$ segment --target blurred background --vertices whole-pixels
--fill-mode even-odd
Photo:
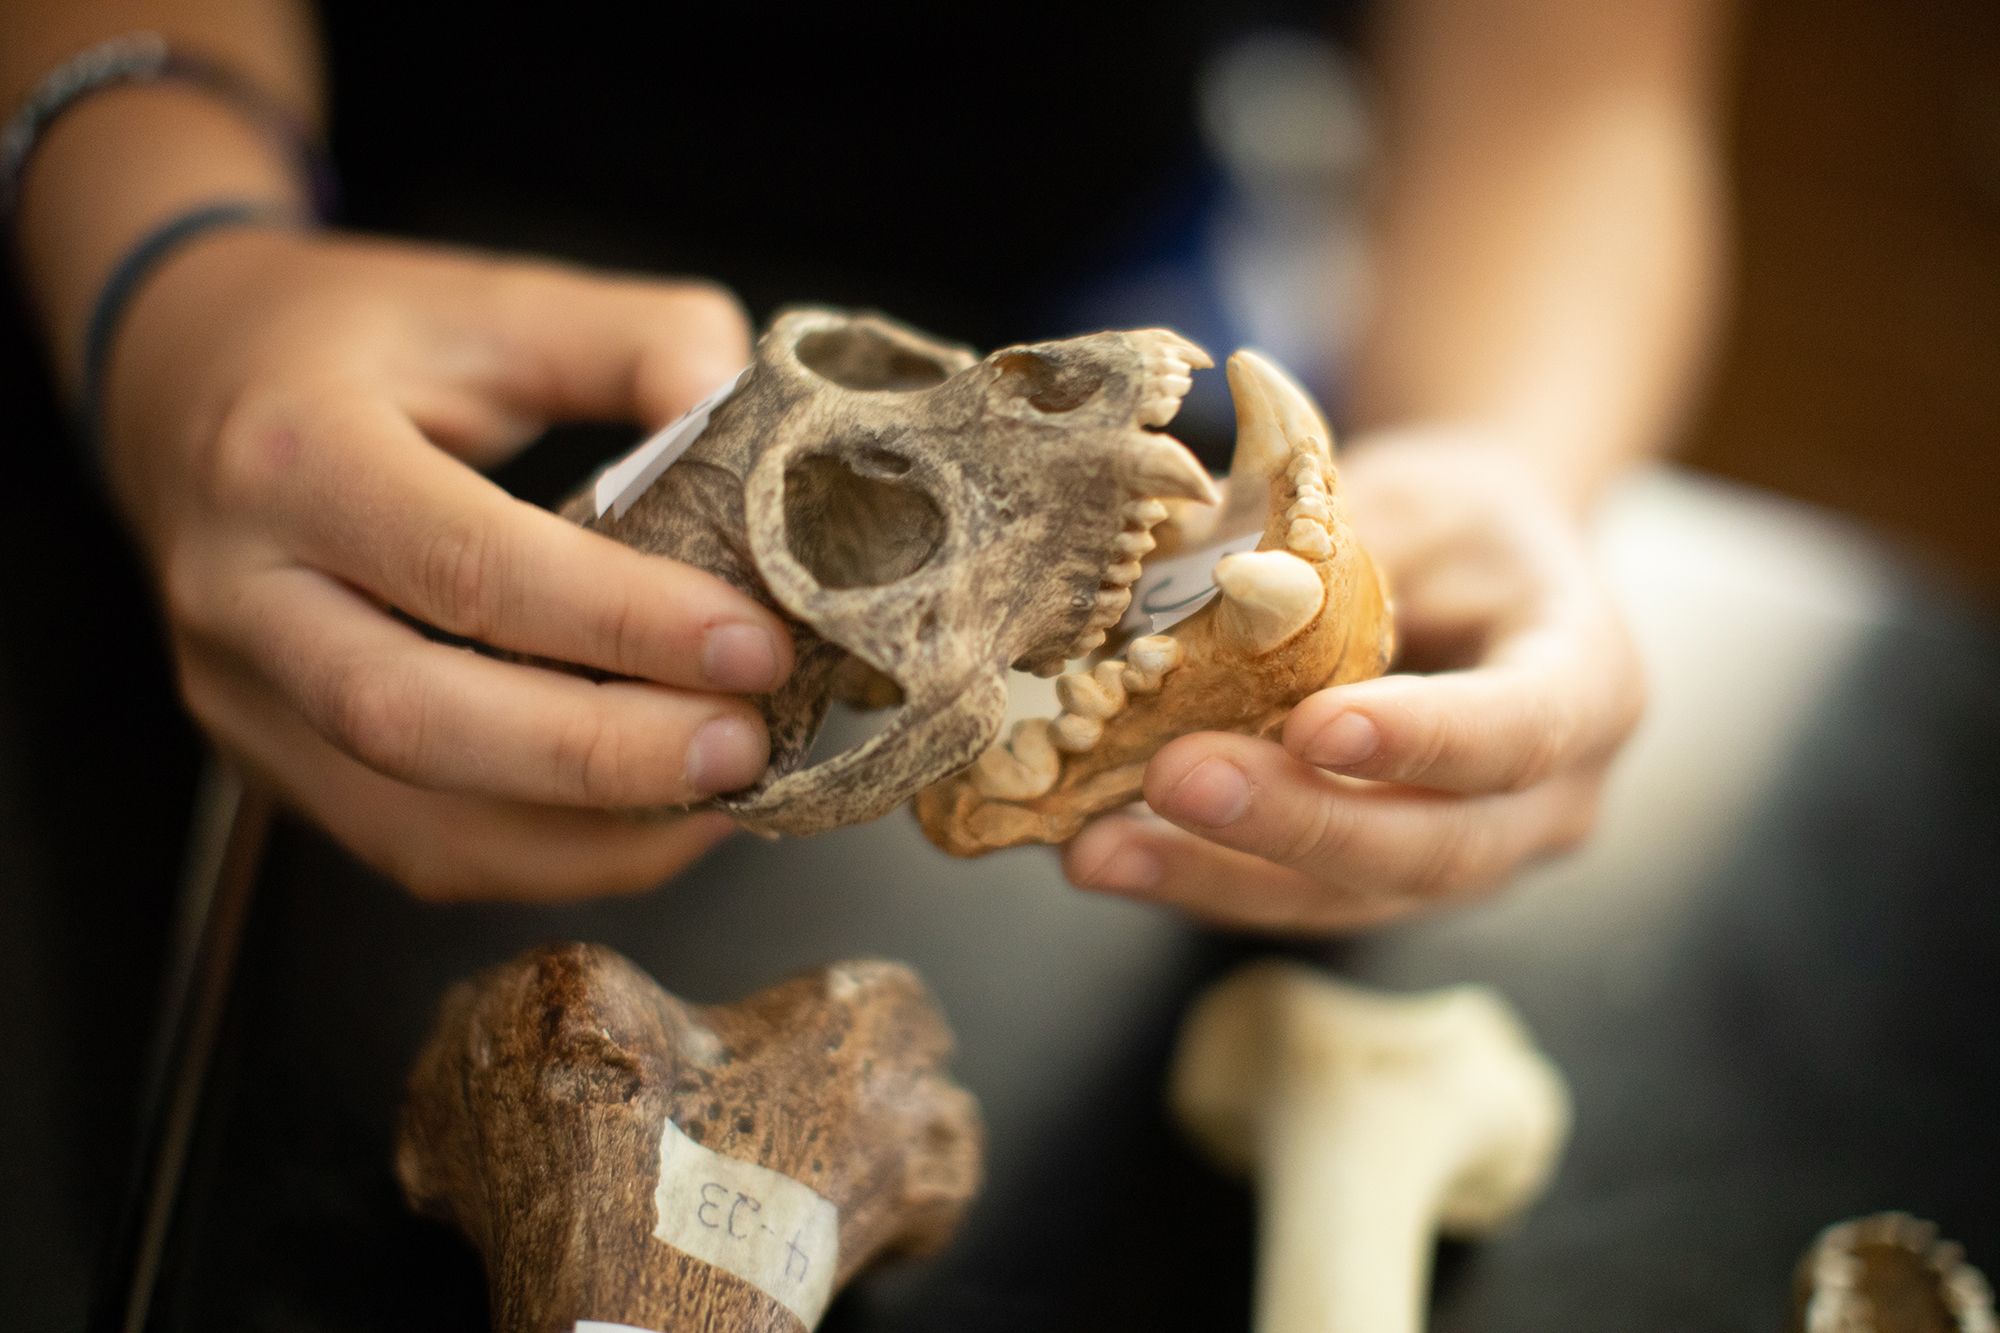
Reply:
[[[1599,839],[1490,904],[1333,950],[1345,972],[1393,986],[1490,979],[1513,996],[1578,1088],[1579,1136],[1552,1198],[1506,1244],[1446,1258],[1438,1327],[1488,1330],[1777,1328],[1792,1259],[1823,1223],[1888,1206],[1936,1217],[1990,1269],[2000,1266],[2000,1045],[1989,1020],[2000,1008],[2000,638],[2000,7],[1971,0],[1769,0],[1743,9],[1728,99],[1732,306],[1677,462],[1632,479],[1605,511],[1600,544],[1653,673],[1654,709],[1620,769]],[[763,319],[790,301],[872,306],[982,347],[1109,326],[1173,325],[1214,350],[1255,343],[1318,379],[1330,405],[1368,267],[1361,221],[1373,148],[1361,16],[1279,5],[1009,6],[1003,11],[705,12],[642,28],[612,7],[558,6],[501,21],[466,5],[327,4],[337,153],[354,226],[723,280]],[[833,1330],[1239,1327],[1248,1296],[1250,1200],[1177,1143],[1157,1110],[1162,1064],[1184,998],[1250,944],[1065,890],[1042,852],[948,864],[900,816],[801,845],[734,844],[663,895],[594,909],[432,908],[412,903],[305,828],[281,822],[260,888],[153,1315],[157,1329],[469,1329],[482,1326],[476,1265],[455,1239],[404,1218],[387,1171],[398,1084],[443,985],[542,938],[602,939],[694,999],[720,999],[845,953],[911,959],[941,992],[993,1130],[993,1187],[949,1257],[862,1288],[828,1319]],[[0,1294],[20,1327],[80,1328],[114,1271],[201,750],[175,702],[148,595],[48,392],[17,301],[0,321],[0,382],[14,471],[0,501]],[[506,478],[547,499],[630,439],[596,430],[545,441]],[[1219,464],[1229,437],[1226,390],[1206,376],[1176,428]]]

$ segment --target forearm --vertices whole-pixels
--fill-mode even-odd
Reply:
[[[145,230],[185,207],[223,198],[304,204],[309,186],[284,148],[237,106],[183,82],[167,81],[114,88],[87,97],[52,125],[28,165],[15,223],[20,265],[62,377],[75,382],[89,306],[117,258]],[[314,126],[322,116],[318,54],[309,13],[293,0],[102,0],[86,6],[59,0],[0,1],[0,104],[15,109],[49,70],[106,38],[139,31],[161,32],[174,46],[226,66]]]
[[[1377,231],[1374,301],[1357,368],[1354,408],[1362,428],[1424,422],[1474,422],[1509,442],[1571,502],[1581,505],[1626,464],[1663,447],[1689,395],[1718,295],[1721,246],[1712,106],[1723,18],[1714,0],[1608,5],[1598,0],[1500,0],[1484,5],[1412,0],[1393,7],[1382,37],[1386,166]]]

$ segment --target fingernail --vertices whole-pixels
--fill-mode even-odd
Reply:
[[[1164,866],[1156,854],[1145,847],[1126,845],[1116,849],[1102,862],[1080,878],[1087,887],[1106,891],[1131,893],[1151,890],[1164,878]]]
[[[686,758],[685,781],[694,792],[705,795],[737,790],[750,785],[763,773],[768,759],[767,743],[759,727],[743,717],[726,716],[712,719],[699,728],[690,742]]]
[[[1301,758],[1318,766],[1332,768],[1348,767],[1365,761],[1374,756],[1380,747],[1381,739],[1378,728],[1367,716],[1353,712],[1343,712],[1319,729],[1306,743]]]
[[[1163,814],[1207,827],[1222,827],[1236,822],[1247,810],[1250,800],[1249,784],[1243,772],[1227,760],[1209,758],[1198,763],[1165,796]]]
[[[759,691],[773,689],[778,685],[779,661],[778,647],[769,631],[759,626],[743,623],[729,623],[713,627],[704,635],[702,669],[705,680],[715,688],[736,691]]]

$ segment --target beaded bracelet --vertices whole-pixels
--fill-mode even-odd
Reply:
[[[335,180],[325,150],[304,120],[286,106],[229,68],[191,53],[176,50],[157,32],[137,32],[109,39],[75,55],[43,77],[0,133],[0,216],[11,216],[18,202],[25,174],[36,148],[59,118],[95,93],[132,84],[179,82],[207,91],[238,107],[297,161],[302,178],[307,182],[316,215],[323,218],[331,214],[336,197]]]

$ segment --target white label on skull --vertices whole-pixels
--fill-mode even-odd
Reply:
[[[654,1333],[654,1331],[631,1325],[590,1320],[579,1320],[574,1324],[572,1333]]]
[[[1195,551],[1147,562],[1118,628],[1122,635],[1158,634],[1194,613],[1219,593],[1212,576],[1215,564],[1227,554],[1254,549],[1263,536],[1260,529]]]
[[[732,395],[750,373],[747,367],[733,379],[599,474],[594,489],[596,517],[602,519],[607,512],[621,518],[636,500],[703,435],[713,410]]]
[[[808,1328],[815,1327],[829,1300],[838,1259],[838,1211],[835,1205],[801,1182],[760,1165],[716,1153],[690,1139],[669,1118],[662,1127],[653,1237],[684,1253],[742,1278],[793,1312]]]

